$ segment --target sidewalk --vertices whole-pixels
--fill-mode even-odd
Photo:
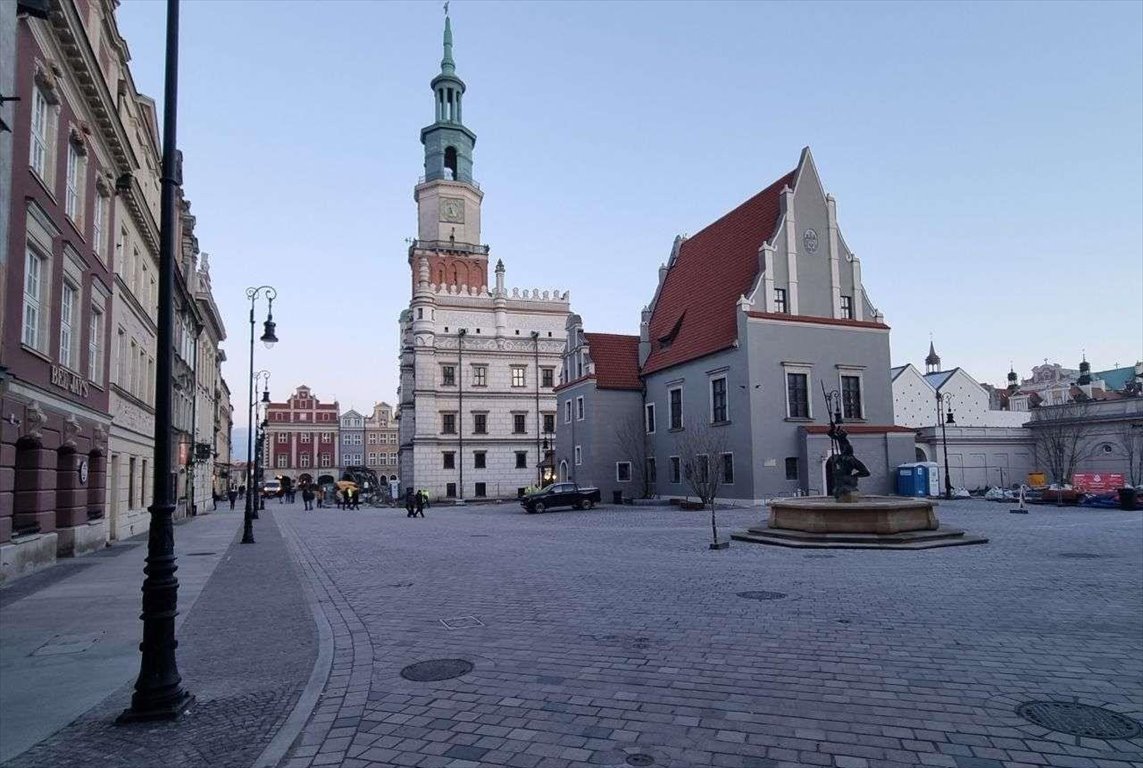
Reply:
[[[27,766],[248,766],[254,761],[290,711],[310,673],[316,653],[316,634],[297,574],[273,518],[275,509],[268,507],[255,524],[256,545],[239,545],[242,513],[221,510],[175,527],[179,583],[178,658],[184,686],[198,698],[193,711],[176,722],[116,727],[114,717],[128,705],[139,664],[141,592],[146,543],[133,541],[52,568],[38,582],[21,580],[0,592],[0,762],[7,768]]]

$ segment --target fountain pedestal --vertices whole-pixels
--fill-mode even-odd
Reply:
[[[801,497],[777,499],[768,503],[770,513],[767,526],[754,527],[731,536],[736,540],[799,548],[917,549],[985,543],[988,539],[967,534],[962,530],[941,526],[936,514],[936,502],[921,498],[882,496],[862,496],[850,501],[838,501],[830,497]]]

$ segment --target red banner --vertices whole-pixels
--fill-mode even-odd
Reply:
[[[1074,473],[1072,487],[1077,490],[1092,493],[1103,493],[1118,489],[1124,486],[1124,477],[1122,473]]]

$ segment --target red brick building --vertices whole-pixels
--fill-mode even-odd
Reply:
[[[46,19],[23,16],[18,20],[13,131],[10,208],[7,266],[0,368],[0,575],[15,576],[60,555],[77,554],[105,543],[105,468],[110,417],[108,380],[114,251],[111,234],[117,227],[115,199],[122,179],[130,180],[136,164],[106,72],[127,64],[122,42],[85,3],[64,0],[53,4]]]
[[[307,479],[318,481],[327,474],[331,483],[338,475],[339,406],[336,401],[330,404],[322,403],[307,386],[301,385],[285,403],[270,403],[267,413],[264,478],[287,477],[296,482]]]

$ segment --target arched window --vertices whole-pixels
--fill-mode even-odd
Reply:
[[[444,163],[447,171],[445,175],[446,179],[457,179],[457,152],[456,148],[452,146],[448,146],[445,150],[445,159]]]

